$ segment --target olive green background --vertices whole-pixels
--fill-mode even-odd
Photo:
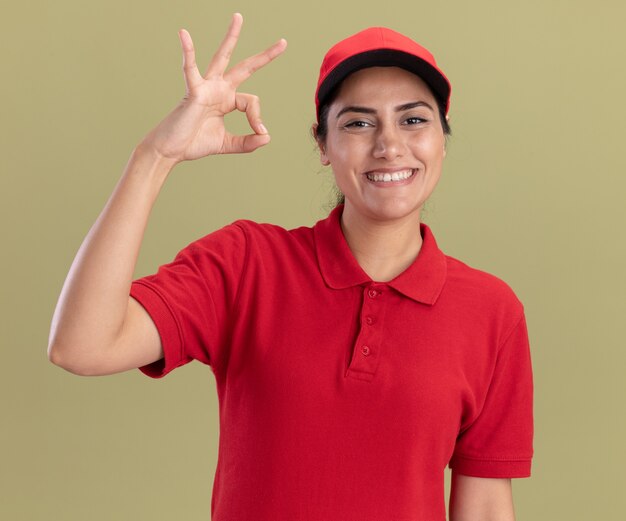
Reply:
[[[3,7],[0,27],[2,62],[0,138],[2,257],[1,333],[3,370],[0,380],[0,518],[10,520],[208,520],[218,441],[216,382],[209,368],[193,362],[161,380],[152,380],[135,371],[107,377],[79,378],[47,362],[46,349],[50,322],[59,291],[78,247],[107,200],[135,145],[184,95],[178,28],[187,28],[194,39],[202,72],[222,37],[233,11],[241,11],[246,21],[235,57],[237,61],[283,37],[290,43],[286,53],[247,82],[242,90],[259,94],[272,144],[250,155],[213,157],[179,165],[169,178],[153,210],[135,276],[152,273],[189,242],[240,217],[292,227],[312,223],[326,215],[332,184],[330,172],[321,167],[308,129],[314,119],[313,96],[320,60],[331,43],[370,25],[386,25],[410,35],[432,50],[453,84],[451,119],[453,131],[442,179],[424,214],[444,252],[507,280],[526,306],[534,366],[536,430],[533,478],[513,481],[518,520],[624,520],[625,364],[625,154],[626,37],[623,29],[626,7],[619,1],[558,1],[492,2],[321,1],[308,3],[255,1],[84,1],[18,2]],[[245,130],[243,118],[231,117],[232,127]]]

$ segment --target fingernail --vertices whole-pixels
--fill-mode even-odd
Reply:
[[[265,126],[261,123],[259,124],[259,128],[263,134],[267,134],[268,132]]]

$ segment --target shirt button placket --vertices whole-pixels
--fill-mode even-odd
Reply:
[[[365,317],[364,321],[367,326],[372,326],[375,321],[375,317],[368,313]],[[377,289],[370,288],[368,291],[368,296],[371,299],[376,299],[380,293]],[[361,348],[361,352],[363,356],[369,356],[371,352],[370,346],[364,344]],[[371,331],[367,331],[365,335],[370,337]],[[366,312],[365,308],[363,311]]]
[[[377,364],[378,345],[379,333],[376,326],[377,320],[376,320],[381,304],[382,290],[374,286],[364,287],[364,295],[361,313],[361,327],[353,353],[354,353],[350,368],[362,379],[371,379],[374,375]]]

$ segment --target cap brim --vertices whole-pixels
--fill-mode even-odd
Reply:
[[[436,69],[424,60],[414,55],[393,49],[378,49],[357,54],[343,61],[329,73],[320,86],[318,92],[319,107],[321,107],[329,94],[338,85],[349,75],[363,68],[378,66],[396,66],[407,70],[417,75],[425,81],[432,90],[434,95],[447,111],[447,105],[450,92],[450,88],[447,79]]]

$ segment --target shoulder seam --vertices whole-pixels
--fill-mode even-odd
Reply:
[[[232,224],[238,227],[241,231],[244,237],[245,245],[244,260],[243,262],[241,274],[238,282],[236,295],[233,301],[233,311],[238,309],[241,292],[241,288],[243,284],[243,280],[247,270],[249,259],[249,249],[250,251],[248,233],[244,226],[238,221]]]
[[[503,347],[508,341],[511,336],[515,330],[519,325],[523,319],[525,314],[523,304],[518,300],[521,306],[521,310],[518,318],[514,321],[513,325],[507,333],[503,336],[503,340],[500,343],[497,349],[497,353],[499,354]]]
[[[241,226],[241,221],[235,221],[226,226],[235,227],[240,230],[244,238],[245,246],[244,259],[241,272],[232,306],[232,315],[235,316],[235,312],[239,305],[241,290],[243,283],[244,276],[247,270],[249,254],[249,244],[248,235],[245,226]],[[226,349],[227,357],[221,356],[218,364],[213,365],[213,371],[216,377],[220,374],[224,374],[228,365],[228,360],[230,357],[230,349]],[[233,320],[229,320],[228,339],[226,342],[230,347],[234,328]]]

